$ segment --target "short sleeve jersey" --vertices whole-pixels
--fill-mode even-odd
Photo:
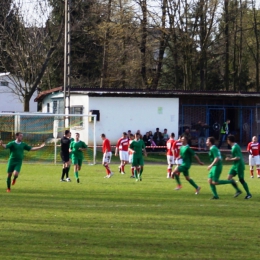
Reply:
[[[166,143],[167,151],[167,155],[173,156],[173,151],[172,153],[173,149],[173,148],[175,141],[174,139],[169,139]]]
[[[32,147],[23,142],[19,143],[18,143],[15,141],[11,141],[6,145],[6,149],[10,149],[10,155],[9,159],[11,160],[18,161],[22,161],[24,156],[24,150],[30,151]]]
[[[69,154],[70,143],[71,141],[70,139],[64,136],[61,138],[61,153],[65,155],[65,154]]]
[[[244,161],[243,159],[243,155],[242,155],[240,146],[236,143],[232,146],[231,153],[232,153],[232,157],[239,157],[240,159],[241,160],[233,161],[233,166],[232,168],[237,171],[243,169],[244,171],[245,167]]]
[[[192,162],[192,158],[195,154],[193,150],[191,149],[189,145],[184,145],[186,146],[181,146],[180,151],[180,155],[183,160],[183,164],[181,164],[188,168],[190,168]]]
[[[182,145],[182,142],[180,141],[176,141],[173,146],[174,152],[175,159],[176,157],[177,159],[180,155],[180,149]]]
[[[72,150],[72,158],[84,159],[83,158],[83,153],[80,149],[79,151],[79,148],[87,148],[87,144],[86,146],[85,142],[81,141],[76,142],[75,140],[74,143],[73,141],[70,145],[70,149]]]
[[[250,142],[247,147],[247,151],[254,156],[255,156],[259,155],[260,149],[260,144],[257,142],[258,143]]]
[[[142,157],[142,150],[145,149],[145,145],[143,140],[141,139],[137,140],[133,140],[130,145],[130,149],[134,150],[136,152],[132,155],[135,157]]]
[[[116,147],[121,151],[128,151],[129,141],[129,139],[127,138],[121,137],[118,141]]]
[[[102,151],[103,153],[107,152],[111,152],[111,147],[109,139],[104,139],[103,142]]]
[[[218,148],[215,145],[211,146],[211,147],[209,151],[209,156],[211,164],[213,162],[215,158],[219,158],[218,162],[217,162],[216,166],[221,166],[222,164],[222,159],[221,154]]]

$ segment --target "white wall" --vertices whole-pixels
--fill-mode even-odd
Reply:
[[[143,135],[150,130],[154,133],[158,126],[162,133],[164,128],[168,128],[168,134],[174,132],[177,137],[178,132],[179,114],[179,98],[163,98],[113,97],[93,97],[82,94],[75,94],[71,93],[70,104],[72,106],[84,106],[83,114],[89,114],[90,110],[100,110],[100,120],[96,124],[96,139],[97,145],[101,145],[102,141],[100,135],[104,132],[109,140],[110,139],[112,145],[115,145],[117,141],[121,136],[122,132],[130,130],[134,133],[139,129]],[[72,135],[74,138],[75,133],[79,132],[81,136],[81,140],[85,141],[89,145],[93,145],[94,131],[94,123],[89,122],[88,118],[84,118],[84,127],[80,128],[71,129]],[[51,103],[57,94],[51,94],[46,97],[43,102],[42,112],[47,113],[46,109],[47,103]]]
[[[19,96],[13,93],[11,93],[11,89],[15,89],[14,83],[11,78],[13,76],[8,75],[6,76],[0,76],[0,112],[23,112],[24,110],[22,99],[19,99]],[[35,92],[32,97],[30,101],[30,112],[37,112],[37,104],[34,100],[38,94]],[[1,85],[1,82],[8,82],[9,88],[6,87]]]
[[[130,130],[134,133],[139,129],[143,135],[150,130],[154,133],[158,126],[162,133],[164,128],[168,128],[168,133],[173,133],[178,134],[179,112],[179,98],[160,98],[116,97],[104,97],[89,97],[89,110],[100,110],[100,120],[96,126],[96,138],[98,146],[102,143],[100,137],[101,133],[105,133],[107,137],[111,142],[111,144],[116,144],[117,140],[122,136],[122,132]],[[89,140],[93,139],[89,134]]]

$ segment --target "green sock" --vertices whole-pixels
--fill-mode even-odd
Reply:
[[[236,189],[237,192],[241,191],[240,190],[237,185],[235,181],[234,180],[232,181],[231,179],[232,183],[231,181],[232,186]]]
[[[219,185],[232,184],[233,180],[219,180],[218,183]]]
[[[216,191],[216,186],[212,184],[210,184],[210,187],[212,192],[215,198],[216,196],[218,199],[217,189]]]
[[[7,177],[7,188],[10,189],[11,185],[11,177]]]
[[[137,171],[138,170],[134,169],[134,176],[137,180]]]
[[[242,185],[245,190],[248,196],[250,194],[248,186],[246,182],[245,181]]]
[[[179,175],[175,175],[175,179],[178,185],[181,185],[180,179]]]
[[[14,175],[14,180],[15,180],[19,177],[17,175]]]
[[[75,177],[77,180],[79,176],[78,175],[78,171],[76,171],[77,172],[74,172]]]
[[[191,179],[190,178],[189,182],[196,190],[198,187],[195,182]]]
[[[143,168],[141,168],[140,171],[140,179],[141,177],[143,172]]]

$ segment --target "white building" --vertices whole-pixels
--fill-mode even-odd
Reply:
[[[143,135],[150,130],[154,133],[158,126],[162,133],[164,128],[168,129],[168,133],[174,133],[178,134],[179,114],[179,98],[175,97],[169,97],[166,93],[160,94],[153,92],[145,92],[141,90],[138,92],[120,90],[114,91],[107,90],[73,89],[71,90],[70,103],[70,114],[88,114],[92,111],[98,114],[95,131],[96,135],[96,141],[98,145],[103,144],[99,136],[104,132],[114,146],[123,133],[131,130],[133,134],[139,129]],[[41,92],[34,101],[42,103],[42,113],[48,113],[60,114],[64,113],[64,100],[62,88],[61,87],[50,90]],[[85,118],[82,126],[75,129],[71,129],[72,134],[76,131],[81,133],[81,139],[91,145],[93,140],[93,122],[89,122],[89,118]]]
[[[21,85],[25,85],[24,81],[9,73],[0,73],[0,112],[23,112],[24,110],[23,100],[21,96],[19,96],[19,91],[17,90],[17,86]],[[36,91],[35,93],[30,100],[30,112],[37,112],[37,105],[34,101],[37,95]]]

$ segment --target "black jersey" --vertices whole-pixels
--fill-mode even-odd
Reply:
[[[61,154],[65,154],[63,155],[69,154],[70,141],[71,143],[70,139],[64,136],[61,138]]]

